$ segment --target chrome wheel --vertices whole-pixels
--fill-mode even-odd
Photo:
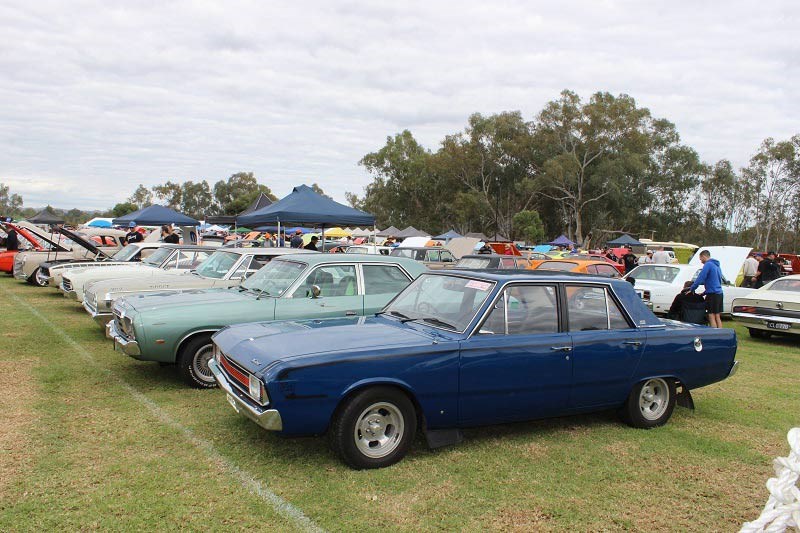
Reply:
[[[357,448],[364,455],[371,458],[382,458],[392,453],[398,446],[402,440],[405,428],[405,423],[403,415],[399,408],[390,402],[379,402],[371,405],[364,410],[358,418],[354,430],[354,437]]]
[[[212,344],[206,344],[196,351],[192,361],[192,369],[195,376],[199,379],[205,382],[209,382],[213,383],[215,381],[208,364],[212,357]]]
[[[650,421],[658,420],[666,411],[669,404],[670,396],[670,390],[668,385],[663,379],[657,378],[646,381],[641,389],[639,396],[639,408],[643,418]]]
[[[49,284],[49,280],[43,273],[41,269],[37,269],[35,274],[36,284],[43,287]]]

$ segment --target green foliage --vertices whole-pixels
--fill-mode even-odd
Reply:
[[[116,204],[112,209],[112,214],[113,218],[118,218],[138,210],[139,208],[136,204],[129,202],[125,202]]]
[[[149,206],[153,204],[153,193],[141,184],[139,184],[137,188],[128,200],[127,202],[132,204],[136,206],[136,210],[144,208]]]
[[[545,238],[545,233],[544,226],[538,212],[531,210],[525,210],[517,213],[513,216],[513,235],[515,239],[522,239],[529,243],[534,244],[543,242]]]
[[[18,194],[10,192],[10,187],[0,182],[0,216],[18,217],[21,213],[23,206],[23,198]]]
[[[329,195],[325,194],[324,190],[316,183],[311,184],[311,189],[318,194],[327,198],[332,199]]]
[[[253,172],[240,172],[232,175],[226,180],[217,181],[213,188],[213,196],[214,204],[207,213],[214,214],[234,215],[245,209],[263,192],[273,201],[278,200],[267,185],[259,184]]]

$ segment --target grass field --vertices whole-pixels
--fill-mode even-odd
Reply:
[[[731,379],[693,392],[697,411],[678,408],[667,426],[649,431],[628,428],[609,413],[468,430],[460,446],[430,452],[419,440],[408,457],[396,466],[378,471],[351,471],[330,454],[323,438],[283,439],[234,414],[221,392],[186,389],[173,369],[135,361],[116,352],[81,307],[50,289],[38,289],[3,276],[0,289],[0,531],[100,529],[135,530],[254,528],[276,530],[527,530],[737,530],[742,522],[757,517],[768,495],[763,483],[772,475],[771,459],[788,453],[786,431],[800,424],[800,342],[752,340],[738,327],[740,371]]]

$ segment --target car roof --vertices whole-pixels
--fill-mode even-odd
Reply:
[[[291,255],[296,254],[305,256],[306,254],[313,255],[320,253],[309,250],[274,247],[213,247],[206,247],[215,251],[221,251],[243,255]]]
[[[489,269],[481,270],[459,269],[457,270],[433,270],[425,273],[435,275],[454,275],[504,283],[508,281],[541,281],[570,282],[581,281],[589,283],[631,283],[620,279],[588,274],[558,271],[542,271],[526,269]]]
[[[391,249],[396,250],[423,250],[436,249],[436,250],[447,249],[443,246],[421,246],[409,247],[397,246],[399,247],[394,247]]]
[[[293,254],[284,255],[279,259],[296,260],[310,264],[329,263],[340,263],[365,262],[373,263],[376,262],[399,263],[418,265],[421,264],[412,259],[408,258],[393,256],[387,256],[375,254],[360,254],[356,253],[348,254],[343,254],[313,253],[308,255],[302,254]]]
[[[193,250],[216,250],[220,247],[207,246],[197,245],[171,244],[163,244],[163,242],[161,247],[170,249]]]
[[[594,265],[605,265],[612,266],[614,265],[606,261],[587,258],[586,259],[569,257],[563,257],[561,258],[555,258],[544,260],[542,264],[553,262],[560,263],[576,263]]]

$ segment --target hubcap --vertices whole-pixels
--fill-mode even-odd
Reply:
[[[209,344],[202,347],[196,352],[192,363],[194,374],[200,379],[205,382],[210,382],[214,380],[213,375],[208,365],[208,364],[212,357],[212,345]]]
[[[667,384],[663,379],[655,378],[647,381],[643,386],[640,393],[639,406],[643,417],[648,420],[656,420],[662,416],[666,410],[669,400],[669,388]]]
[[[401,441],[404,434],[404,419],[400,410],[393,404],[386,402],[378,402],[365,409],[358,418],[354,432],[355,443],[360,452],[371,458],[382,458],[394,451]]]

